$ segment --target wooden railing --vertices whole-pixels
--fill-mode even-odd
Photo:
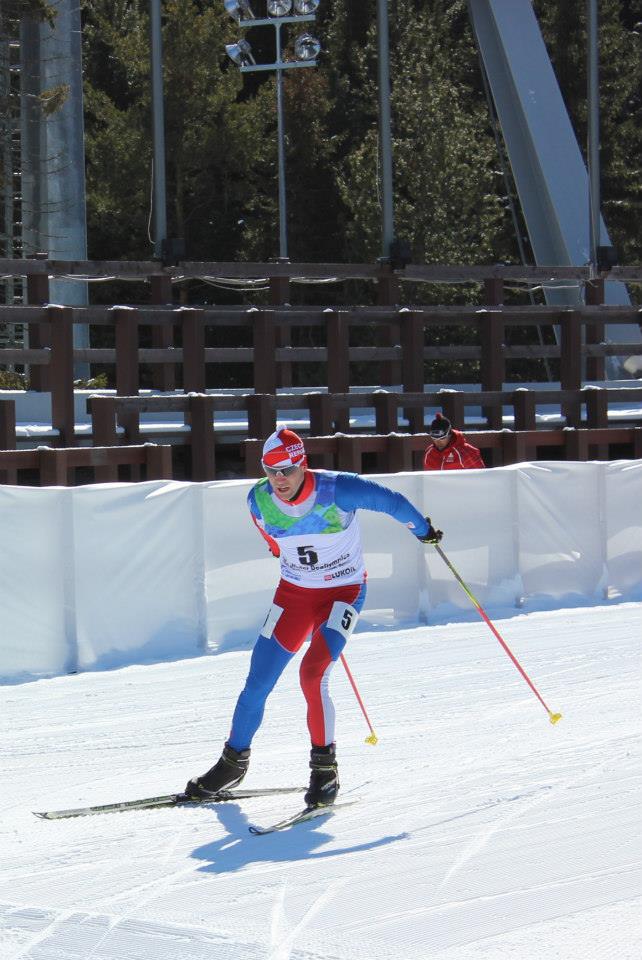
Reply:
[[[73,361],[115,363],[117,393],[126,397],[137,393],[140,386],[139,364],[148,363],[167,368],[182,362],[184,393],[205,391],[207,363],[251,363],[254,381],[247,386],[256,393],[274,394],[280,382],[279,365],[313,361],[325,364],[318,386],[326,386],[331,394],[349,393],[351,362],[388,363],[387,377],[383,377],[380,365],[374,382],[391,385],[399,382],[407,394],[422,392],[424,381],[424,362],[439,359],[479,360],[482,391],[499,392],[505,379],[507,358],[560,357],[560,384],[563,392],[581,389],[584,358],[592,358],[603,367],[593,371],[592,379],[603,379],[604,357],[615,355],[642,355],[642,343],[584,343],[583,328],[606,327],[609,323],[638,324],[641,315],[639,309],[602,306],[560,311],[545,307],[496,307],[490,308],[428,307],[411,311],[386,308],[355,308],[346,310],[283,308],[272,310],[248,310],[244,308],[180,309],[164,308],[73,308],[52,306],[44,308],[20,307],[0,308],[0,323],[5,311],[11,311],[12,322],[38,326],[51,345],[25,349],[0,349],[0,362],[47,366],[52,400],[52,426],[59,432],[61,445],[66,445],[74,435]],[[505,330],[513,325],[558,325],[561,344],[545,346],[505,346]],[[86,322],[111,325],[115,332],[115,349],[73,349],[73,324]],[[432,325],[470,325],[479,331],[479,346],[424,345]],[[205,348],[206,325],[245,327],[252,331],[253,347]],[[314,326],[324,328],[326,346],[277,347],[278,330],[285,326]],[[139,325],[181,326],[182,347],[139,348]],[[398,343],[387,347],[350,346],[350,329],[364,325],[381,329],[398,328]],[[501,426],[501,411],[496,404],[485,411],[489,428]],[[420,428],[421,421],[419,414],[411,418],[411,427]]]
[[[254,364],[253,382],[245,384],[258,392],[273,392],[276,386],[292,384],[292,363],[311,361],[326,363],[330,392],[342,392],[350,387],[350,362],[370,362],[388,365],[373,382],[392,384],[403,382],[405,390],[420,390],[420,369],[424,360],[441,359],[479,360],[483,389],[499,388],[506,359],[561,357],[565,377],[572,378],[586,357],[588,379],[604,379],[604,357],[636,353],[634,345],[604,344],[605,323],[640,323],[639,308],[602,307],[606,280],[642,283],[642,266],[617,267],[595,278],[588,267],[560,267],[413,265],[395,271],[390,264],[188,263],[164,267],[154,262],[0,260],[0,275],[26,277],[29,307],[0,307],[0,324],[28,324],[31,350],[0,350],[0,364],[29,364],[33,390],[48,390],[48,350],[60,352],[62,345],[53,341],[55,326],[65,325],[59,312],[43,306],[50,303],[50,279],[147,279],[153,306],[70,308],[69,323],[110,326],[115,330],[116,348],[75,351],[72,360],[115,365],[119,393],[130,394],[138,390],[138,365],[144,362],[153,366],[153,388],[170,391],[176,384],[176,364],[182,364],[185,390],[204,390],[206,363]],[[221,307],[202,309],[172,307],[172,284],[191,278],[258,278],[264,278],[270,292],[271,308]],[[380,308],[287,307],[290,281],[296,279],[357,279],[377,281]],[[486,306],[398,308],[400,283],[404,282],[482,284]],[[585,289],[586,306],[568,310],[544,306],[502,307],[506,283],[557,285],[571,282]],[[562,346],[507,346],[504,335],[513,326],[551,326],[561,326]],[[253,333],[251,347],[205,349],[205,326],[247,328]],[[435,326],[464,326],[477,329],[479,345],[464,347],[423,344]],[[325,327],[325,346],[292,347],[292,327]],[[377,347],[350,346],[350,330],[362,326],[378,328]],[[151,325],[151,348],[138,350],[139,326]],[[584,327],[586,346],[579,356],[574,348],[581,331]],[[174,348],[176,330],[181,330],[183,348]]]
[[[532,431],[500,431],[466,432],[466,438],[485,453],[490,452],[494,454],[495,465],[504,465],[538,459],[560,459],[571,460],[589,460],[592,448],[616,445],[626,445],[634,458],[642,458],[642,427],[600,429],[576,429],[572,428]],[[364,460],[369,454],[374,460],[376,472],[389,473],[422,469],[424,452],[430,439],[428,434],[404,434],[372,435],[355,436],[307,437],[305,441],[306,452],[311,466],[360,473],[373,471],[364,469]],[[246,477],[253,478],[264,476],[260,463],[263,443],[259,440],[249,439],[245,441]]]
[[[310,436],[323,436],[351,431],[342,429],[356,411],[374,411],[372,432],[381,435],[410,431],[423,434],[425,412],[439,407],[454,425],[462,425],[483,407],[498,417],[512,416],[514,431],[531,433],[538,428],[537,412],[553,406],[563,412],[563,426],[581,429],[607,429],[610,422],[622,428],[614,404],[639,405],[642,400],[642,387],[604,388],[588,386],[575,391],[549,390],[529,390],[468,392],[446,390],[428,393],[401,393],[383,391],[333,394],[316,392],[300,394],[211,394],[124,396],[93,395],[86,401],[92,422],[92,444],[101,447],[141,444],[141,415],[148,414],[182,415],[183,423],[175,425],[185,436],[185,443],[191,446],[191,477],[195,480],[215,479],[217,475],[216,459],[222,436],[216,428],[217,415],[237,414],[248,422],[232,431],[236,436],[265,439],[276,427],[278,414],[295,411],[308,417]],[[17,446],[14,400],[0,400],[0,449],[11,450]],[[500,455],[492,451],[489,458],[494,464]],[[171,434],[173,426],[168,422],[163,430]],[[362,425],[351,432],[365,432]],[[640,423],[642,417],[633,420],[633,426]]]
[[[0,483],[17,483],[19,471],[37,471],[39,486],[69,486],[72,471],[78,468],[93,468],[94,482],[110,482],[119,480],[119,466],[130,466],[136,471],[133,478],[140,479],[139,467],[144,467],[144,479],[173,479],[171,447],[147,443],[139,446],[59,448],[40,447],[36,449],[14,450],[0,450]]]
[[[371,406],[375,412],[375,432],[381,438],[398,431],[400,409],[411,433],[423,434],[425,408],[438,405],[455,425],[463,424],[467,406],[482,406],[482,422],[490,430],[481,446],[493,464],[510,455],[510,443],[533,445],[532,440],[490,442],[491,432],[501,427],[504,408],[512,409],[516,434],[534,433],[537,404],[558,403],[566,425],[581,434],[607,428],[609,404],[640,399],[639,390],[582,390],[583,379],[604,380],[606,357],[642,355],[641,344],[607,342],[610,324],[640,324],[640,308],[603,305],[604,281],[642,282],[642,267],[617,267],[596,277],[588,267],[559,267],[410,265],[400,270],[390,264],[186,263],[164,266],[155,261],[54,262],[41,257],[30,260],[0,260],[0,275],[25,277],[29,305],[0,307],[0,324],[24,324],[29,330],[29,348],[0,348],[0,366],[22,364],[29,368],[32,389],[51,391],[52,424],[57,448],[74,447],[74,363],[114,365],[117,398],[92,399],[94,443],[106,447],[140,441],[139,416],[148,410],[182,412],[190,426],[195,478],[216,476],[216,438],[212,422],[215,412],[244,411],[250,438],[264,438],[274,427],[277,409],[307,409],[312,437],[349,432],[350,410]],[[150,305],[76,308],[49,305],[51,279],[135,279],[149,282]],[[263,279],[270,306],[178,307],[172,305],[173,285],[191,278]],[[293,281],[303,279],[369,280],[376,284],[378,307],[288,307]],[[398,307],[400,284],[404,282],[481,284],[486,305]],[[584,288],[586,305],[571,308],[503,305],[506,284],[555,285],[573,283]],[[424,393],[425,363],[444,361],[474,361],[482,392]],[[508,362],[516,359],[559,360],[559,391],[503,389]],[[237,383],[240,364],[250,365],[246,396],[206,395],[208,364],[224,365]],[[73,328],[77,324],[112,328],[114,348],[73,349]],[[327,393],[275,396],[278,389],[301,381],[296,365],[312,362]],[[354,393],[354,365],[375,364],[370,382],[402,387],[403,392]],[[139,397],[142,364],[151,366],[153,388],[171,392],[181,382],[183,397]],[[208,329],[244,332],[245,346],[206,347]],[[15,413],[0,403],[0,442],[8,450],[15,446]],[[462,346],[443,341],[444,326],[475,332],[476,343]],[[529,326],[540,329],[539,342],[529,345],[510,344],[512,330]],[[550,442],[570,449],[574,441],[552,429],[536,448]],[[544,346],[540,328],[555,326],[559,342]],[[315,345],[295,345],[293,333],[306,327]],[[141,327],[151,330],[151,346],[141,347]],[[589,442],[603,454],[609,440]],[[336,455],[327,449],[322,456],[328,464]],[[353,446],[375,442],[374,436]]]
[[[544,437],[535,444],[537,405],[561,405],[566,412],[565,426],[593,430],[607,430],[609,402],[638,402],[642,400],[642,388],[604,388],[588,387],[575,391],[525,390],[473,393],[453,391],[411,394],[385,392],[338,394],[319,393],[266,395],[256,394],[232,396],[218,394],[179,396],[118,397],[92,396],[87,402],[92,419],[93,442],[105,446],[121,443],[137,443],[141,441],[140,418],[143,413],[183,414],[183,423],[191,429],[185,440],[191,445],[192,460],[191,477],[195,480],[215,479],[217,442],[215,419],[217,413],[239,413],[247,418],[247,429],[239,428],[236,432],[263,441],[277,426],[277,413],[289,410],[307,411],[310,436],[317,437],[342,432],[339,425],[348,417],[351,410],[373,409],[374,413],[374,433],[380,435],[400,433],[399,416],[401,412],[409,419],[419,416],[422,428],[415,432],[423,438],[424,408],[438,406],[454,424],[464,424],[465,410],[482,405],[502,415],[504,408],[512,409],[514,432],[526,435],[530,448],[550,442]],[[482,445],[491,451],[490,461],[494,464],[503,461],[503,448],[493,441]],[[536,434],[555,434],[554,445],[559,447],[570,442],[559,432],[540,429]],[[486,438],[486,431],[474,434]]]
[[[36,471],[40,486],[64,486],[74,482],[71,472],[77,468],[93,468],[93,482],[111,482],[120,479],[119,467],[130,466],[133,472],[132,479],[172,479],[171,446],[143,445],[101,447],[59,448],[40,447],[34,450],[0,450],[0,483],[17,483],[19,471]],[[571,428],[531,431],[468,431],[465,436],[498,466],[539,459],[587,460],[593,458],[593,449],[606,448],[606,460],[610,446],[627,447],[634,458],[642,458],[642,427],[619,427],[602,429],[577,429]],[[421,469],[425,449],[429,441],[428,434],[392,434],[342,435],[306,438],[305,445],[311,466],[349,471],[390,473]],[[254,478],[262,475],[260,463],[263,440],[248,439],[243,442],[247,477]],[[371,462],[366,470],[364,463],[367,456]],[[211,479],[203,476],[192,479]]]
[[[597,279],[633,283],[642,282],[642,265],[616,266],[595,276],[590,267],[567,265],[535,266],[512,264],[451,265],[447,264],[410,264],[398,268],[393,264],[380,261],[373,263],[305,263],[286,260],[263,262],[188,261],[165,265],[159,260],[135,261],[111,260],[95,260],[89,261],[48,259],[42,253],[28,259],[0,259],[0,276],[51,279],[55,278],[134,280],[164,282],[170,284],[188,279],[255,279],[292,281],[301,279],[376,280],[390,275],[401,281],[436,283],[483,283],[486,279],[535,283],[558,281],[592,283]]]

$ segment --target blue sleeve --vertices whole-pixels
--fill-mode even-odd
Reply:
[[[247,496],[247,504],[251,514],[257,519],[261,516],[257,505],[254,491],[254,487],[252,487],[249,492]]]
[[[429,529],[425,519],[407,498],[374,481],[367,480],[355,474],[342,473],[337,476],[335,495],[337,506],[347,512],[364,509],[385,513],[401,523],[409,525],[412,533],[418,536],[424,536]]]

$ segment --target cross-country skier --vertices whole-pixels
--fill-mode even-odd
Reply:
[[[366,595],[366,580],[359,525],[355,515],[358,508],[382,512],[405,524],[422,543],[437,543],[442,537],[402,494],[350,473],[309,470],[302,439],[285,427],[272,434],[263,446],[262,463],[266,477],[255,484],[247,497],[251,516],[275,557],[280,557],[281,577],[270,609],[252,653],[249,673],[234,710],[231,731],[219,760],[208,772],[189,781],[185,791],[192,798],[205,799],[239,784],[248,770],[251,742],[262,721],[266,701],[284,669],[309,636],[312,640],[300,666],[300,681],[307,704],[307,721],[311,739],[310,784],[304,800],[308,806],[328,805],[335,801],[339,786],[334,737],[335,710],[328,691],[329,676],[355,626]]]

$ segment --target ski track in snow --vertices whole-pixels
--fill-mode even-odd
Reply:
[[[555,728],[484,625],[469,623],[355,635],[349,659],[381,741],[375,749],[362,743],[367,732],[346,679],[338,670],[333,678],[343,795],[363,800],[322,822],[312,821],[285,833],[251,837],[250,823],[268,823],[297,809],[297,797],[265,798],[207,807],[142,811],[65,821],[37,821],[29,811],[173,791],[217,758],[247,666],[247,652],[44,680],[0,688],[4,785],[0,798],[0,960],[396,960],[638,960],[642,953],[640,912],[642,761],[640,755],[639,649],[642,604],[624,604],[517,616],[500,624],[501,632],[552,708],[565,716]],[[308,778],[305,713],[295,668],[291,668],[269,701],[264,724],[255,741],[248,786],[295,784]]]

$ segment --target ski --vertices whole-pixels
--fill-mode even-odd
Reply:
[[[302,792],[306,787],[271,788],[226,790],[204,800],[193,799],[182,793],[170,794],[147,798],[85,807],[51,811],[33,811],[34,815],[42,819],[51,820],[90,816],[135,810],[152,809],[189,805],[201,805],[293,793]]]
[[[322,816],[332,815],[338,807],[345,807],[357,802],[356,800],[326,806],[306,807],[293,815],[289,817],[265,827],[261,827],[252,825],[248,828],[250,833],[255,836],[261,836],[285,830],[297,825]]]

